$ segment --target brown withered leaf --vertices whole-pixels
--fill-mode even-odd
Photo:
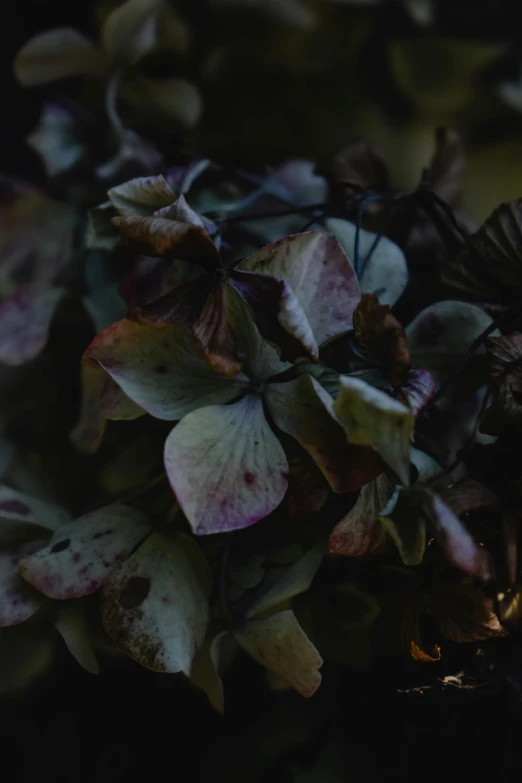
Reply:
[[[435,138],[436,147],[428,172],[428,183],[437,195],[453,207],[458,206],[461,198],[462,188],[462,177],[466,162],[462,137],[457,131],[443,127],[436,129]]]
[[[490,337],[486,342],[486,347],[488,354],[490,375],[493,387],[493,400],[481,423],[480,430],[488,434],[498,434],[504,426],[522,426],[522,333],[514,332],[509,335],[500,337]]]
[[[136,251],[148,256],[176,258],[195,262],[208,271],[218,268],[220,264],[220,259],[218,251],[205,229],[197,225],[180,222],[162,217],[129,216],[112,218],[112,223],[126,242]]]
[[[442,282],[472,298],[502,309],[519,302],[522,289],[522,198],[510,203],[499,206],[457,255],[442,271]]]
[[[284,440],[285,449],[287,456],[289,468],[289,485],[282,506],[287,512],[291,519],[299,519],[309,517],[321,509],[328,498],[329,488],[327,481],[315,463],[305,450],[291,438]]]
[[[480,641],[496,636],[503,636],[505,632],[493,608],[493,601],[485,596],[479,588],[471,584],[443,582],[435,583],[430,597],[429,604],[438,628],[443,636],[452,641],[459,642],[467,642]]]
[[[406,385],[411,364],[406,334],[404,328],[392,314],[388,305],[381,305],[376,294],[364,294],[354,313],[353,320],[356,340],[363,351],[380,362],[386,365],[391,385],[396,389]]]
[[[481,509],[498,509],[500,506],[500,498],[489,488],[483,484],[473,479],[466,477],[450,485],[443,488],[439,486],[438,493],[441,498],[444,502],[453,512],[456,516],[460,516],[468,512]]]
[[[227,283],[223,280],[214,280],[205,276],[193,282],[182,284],[150,304],[134,310],[130,317],[134,320],[144,323],[167,323],[173,325],[186,325],[190,327],[200,347],[205,361],[217,372],[228,375],[236,375],[240,370],[241,366],[237,359],[237,351],[235,337],[229,321],[227,302]]]
[[[338,186],[347,183],[352,183],[364,189],[373,188],[380,191],[387,190],[389,186],[389,178],[388,167],[383,154],[377,146],[366,141],[360,140],[349,143],[319,168],[319,173],[326,177],[332,184]]]

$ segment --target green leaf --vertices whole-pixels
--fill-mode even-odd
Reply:
[[[162,5],[162,0],[125,0],[107,16],[102,31],[102,40],[104,48],[123,63],[134,63],[155,47],[157,40],[157,28],[159,11]]]
[[[401,495],[393,497],[389,506],[381,511],[380,520],[384,528],[394,541],[404,563],[409,566],[419,565],[422,561],[426,545],[426,523],[418,508],[410,502],[408,496],[403,493]]]
[[[122,85],[121,94],[127,104],[134,109],[141,121],[160,127],[164,131],[170,127],[181,127],[190,129],[197,125],[203,110],[203,102],[198,88],[190,81],[181,78],[151,79],[138,74]]]
[[[317,345],[350,329],[354,310],[360,298],[359,286],[352,267],[343,250],[335,238],[323,232],[315,231],[291,236],[267,246],[238,264],[237,269],[269,275],[279,280],[284,280],[294,294],[309,323]],[[290,297],[288,313],[282,306],[279,322],[298,339],[305,333],[301,314],[297,319],[292,311],[293,301]]]
[[[333,409],[333,401],[330,396],[312,376],[306,374],[285,383],[273,383],[268,385],[266,393],[266,402],[277,427],[295,438],[314,460],[334,491],[339,492],[349,491],[353,454],[347,446],[344,430]]]
[[[381,305],[393,305],[398,300],[405,288],[408,281],[408,270],[404,254],[400,248],[384,236],[380,237],[376,245],[378,235],[368,231],[361,229],[359,233],[359,256],[360,260],[359,281],[362,293],[372,293],[378,296]],[[337,218],[330,218],[325,223],[326,229],[337,238],[349,258],[353,262],[355,251],[356,225],[348,221]]]
[[[38,86],[57,80],[77,76],[101,77],[105,72],[107,65],[105,57],[89,40],[72,28],[58,28],[42,33],[29,40],[18,53],[14,61],[14,74],[23,86]]]
[[[319,654],[299,625],[295,616],[290,609],[263,619],[250,620],[247,624],[233,633],[241,646],[259,663],[280,676],[305,697],[311,697],[320,685],[321,677],[318,671],[323,662]]]
[[[396,474],[402,484],[407,485],[409,481],[410,446],[414,420],[412,413],[403,405],[381,391],[358,379],[348,376],[340,376],[340,392],[334,404],[334,410],[345,428],[348,441],[362,445],[371,445],[375,447],[382,458]]]
[[[22,576],[34,587],[45,595],[57,599],[77,598],[95,592],[109,574],[123,562],[137,544],[150,530],[143,514],[136,509],[119,504],[114,504],[89,513],[60,527],[43,549],[19,562]]]
[[[55,627],[64,641],[69,651],[82,668],[93,674],[99,674],[99,666],[96,656],[93,641],[93,635],[90,629],[84,602],[77,600],[63,601],[59,606],[57,615],[54,622]]]
[[[278,572],[272,580],[268,579],[248,609],[246,614],[247,618],[251,618],[275,607],[307,591],[311,584],[326,554],[326,547],[320,544],[311,549],[290,566],[285,569],[282,574]]]
[[[165,443],[165,464],[168,477],[178,501],[195,533],[200,535],[227,531],[250,526],[273,511],[283,499],[288,483],[288,464],[282,447],[266,421],[261,398],[249,395],[234,404],[204,407],[189,413],[173,430]]]
[[[183,672],[190,675],[194,660],[204,641],[209,615],[206,590],[187,550],[184,538],[179,536],[169,537],[155,532],[105,583],[102,594],[102,619],[107,632],[135,660],[153,671],[169,673]]]
[[[167,420],[175,420],[203,406],[230,401],[248,388],[246,380],[241,374],[233,378],[217,374],[198,354],[195,341],[188,329],[163,324],[150,326],[124,319],[109,327],[98,335],[84,354],[86,361],[96,360],[111,376],[130,399],[156,418]]]
[[[278,21],[294,25],[297,27],[307,29],[312,28],[316,22],[316,16],[305,4],[302,0],[211,0],[211,5],[218,7],[225,7],[252,9],[273,17]]]

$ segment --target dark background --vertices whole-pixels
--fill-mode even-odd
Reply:
[[[182,677],[154,675],[129,662],[102,661],[102,672],[97,678],[84,672],[63,651],[50,675],[24,698],[4,699],[0,704],[0,755],[3,777],[10,781],[62,781],[99,783],[166,778],[187,781],[328,782],[326,775],[313,768],[326,744],[334,748],[337,781],[428,780],[444,776],[472,780],[516,780],[522,773],[520,651],[516,640],[500,640],[495,649],[494,686],[478,692],[440,690],[435,678],[456,674],[463,668],[477,672],[476,646],[448,647],[441,663],[427,667],[400,659],[380,660],[372,672],[342,671],[332,663],[323,668],[323,686],[309,702],[292,693],[272,694],[256,664],[241,658],[225,679],[226,717],[215,715],[203,695],[195,691]],[[92,33],[92,0],[65,4],[47,0],[19,0],[2,4],[0,63],[2,107],[0,171],[23,178],[39,177],[39,163],[22,141],[37,120],[43,92],[20,90],[10,73],[13,55],[28,38],[41,30],[70,25]],[[483,1],[479,3],[444,3],[440,23],[456,35],[517,36],[517,3]],[[426,684],[433,686],[422,694],[399,692]],[[382,25],[395,22],[383,9]]]

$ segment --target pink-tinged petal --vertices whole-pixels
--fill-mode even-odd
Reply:
[[[251,620],[234,633],[239,644],[260,664],[279,675],[303,696],[310,697],[315,693],[321,682],[319,670],[323,663],[321,656],[305,634],[291,609],[260,619]]]
[[[249,526],[271,513],[283,499],[288,483],[288,465],[283,448],[266,421],[261,399],[252,394],[231,405],[201,408],[188,415],[173,429],[165,444],[165,466],[169,480],[179,502],[194,532],[199,535],[223,532]]]
[[[144,415],[146,411],[130,399],[116,383],[111,377],[106,374],[106,378],[99,402],[99,409],[105,418],[112,420],[123,420],[127,421],[134,420]]]
[[[148,325],[124,319],[107,328],[96,337],[83,356],[87,362],[96,361],[105,369],[131,400],[155,417],[166,420],[175,420],[200,407],[229,401],[238,396],[246,387],[246,380],[241,376],[230,378],[216,373],[199,355],[196,341],[186,327],[177,327],[166,324]]]
[[[270,275],[289,284],[307,318],[318,345],[325,341],[350,329],[354,310],[360,298],[360,289],[353,269],[343,250],[335,238],[323,232],[309,232],[288,237],[265,247],[240,263],[237,269]]]
[[[42,528],[48,531],[56,530],[63,524],[69,520],[70,516],[66,510],[56,504],[41,500],[6,486],[0,484],[0,540],[14,540],[35,532],[35,528]],[[41,532],[36,532],[42,538]]]
[[[373,554],[381,548],[386,538],[385,532],[379,516],[392,497],[396,489],[395,484],[385,472],[363,487],[354,506],[336,526],[330,536],[329,547],[330,553],[353,557],[359,557]]]
[[[266,399],[270,412],[277,427],[296,439],[311,456],[335,492],[344,492],[349,491],[351,480],[351,471],[353,455],[347,442],[344,429],[333,410],[333,400],[320,384],[309,375],[303,375],[293,380],[283,383],[272,383],[267,386]]]
[[[463,523],[440,497],[425,487],[413,486],[412,493],[415,489],[414,497],[422,513],[439,539],[449,561],[456,567],[485,581],[491,580],[494,573],[490,555],[470,534]]]
[[[251,310],[255,323],[263,336],[280,347],[282,358],[290,361],[305,355],[318,359],[318,346],[309,322],[295,294],[287,282],[265,274],[241,271],[236,269],[229,273],[229,282],[241,295]]]
[[[150,530],[143,514],[134,508],[116,504],[97,510],[64,525],[56,532],[46,546],[34,555],[24,558],[20,563],[20,572],[29,583],[43,594],[55,599],[77,598],[95,592],[111,572],[125,561],[139,541],[145,537]]]
[[[187,548],[187,537],[180,535],[170,536],[154,533],[104,585],[102,596],[102,619],[105,628],[113,640],[124,648],[127,654],[144,666],[155,671],[169,673],[183,672],[190,676],[192,664],[204,641],[209,617],[207,594],[194,560],[192,551]],[[192,548],[196,542],[189,541]]]
[[[150,304],[181,284],[195,281],[202,273],[194,264],[180,260],[174,262],[162,259],[144,256],[138,258],[134,267],[124,278],[121,284],[121,294],[131,310]]]
[[[3,299],[0,303],[0,363],[12,366],[20,365],[36,357],[47,343],[50,325],[55,308],[64,293],[63,289],[55,288],[50,288],[40,293],[16,293]]]
[[[401,400],[405,398],[414,416],[416,417],[433,396],[435,392],[435,383],[430,373],[424,370],[414,370],[409,373],[408,381],[406,385],[400,389],[396,397]]]
[[[26,583],[20,575],[18,564],[21,559],[37,551],[46,544],[46,540],[27,542],[14,548],[0,551],[0,627],[9,627],[23,622],[35,614],[42,604],[42,596]]]

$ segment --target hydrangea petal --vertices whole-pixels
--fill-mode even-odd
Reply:
[[[207,595],[182,536],[169,537],[155,532],[105,584],[102,595],[102,619],[107,632],[134,660],[155,671],[171,673],[182,672],[190,676],[192,664],[203,643],[207,628],[209,616]]]
[[[28,532],[34,532],[35,527],[50,530],[56,530],[71,518],[69,513],[59,505],[36,498],[4,485],[0,485],[0,540],[13,540]]]
[[[351,328],[353,313],[360,298],[360,290],[353,268],[340,245],[335,238],[323,232],[318,231],[292,235],[267,246],[238,264],[238,269],[270,275],[287,283],[295,294],[308,320],[318,345]]]
[[[143,514],[136,509],[119,504],[115,504],[97,510],[61,526],[44,548],[20,562],[20,570],[24,578],[43,594],[55,599],[77,598],[95,592],[109,574],[129,556],[135,546],[150,530]]]
[[[372,554],[380,549],[385,539],[385,533],[379,518],[380,513],[390,500],[395,492],[396,484],[385,472],[363,487],[355,504],[342,520],[336,525],[330,537],[329,546],[330,553],[353,557],[359,557]]]
[[[269,576],[263,585],[261,590],[247,610],[246,617],[251,618],[277,606],[307,591],[320,567],[327,549],[321,545],[316,545],[288,567],[281,573],[277,573],[275,582],[270,583]]]
[[[98,76],[102,75],[106,65],[104,56],[88,39],[74,29],[62,27],[44,32],[30,39],[19,51],[14,62],[14,74],[23,86],[36,86],[77,75]]]
[[[107,328],[91,343],[84,356],[87,361],[97,361],[111,376],[131,400],[155,417],[166,420],[175,420],[200,407],[230,401],[247,388],[246,379],[241,375],[231,378],[216,373],[197,353],[197,344],[188,329],[164,324],[144,325],[125,319]]]
[[[93,674],[98,674],[100,669],[96,656],[91,631],[83,602],[79,600],[63,601],[59,607],[54,623],[56,629],[63,639],[69,651],[82,668]]]
[[[233,269],[229,274],[229,282],[238,291],[249,306],[260,332],[269,340],[279,346],[285,359],[292,360],[306,354],[317,360],[319,353],[318,345],[306,315],[290,285],[286,281],[277,279],[269,275]]]
[[[41,158],[49,176],[54,177],[69,171],[79,164],[86,154],[87,149],[79,133],[78,124],[70,113],[63,107],[58,104],[48,104],[44,105],[38,127],[27,137],[27,143]]]
[[[318,670],[323,663],[319,653],[310,641],[300,626],[294,614],[290,609],[263,619],[251,620],[240,629],[234,632],[235,637],[241,646],[259,663],[280,676],[305,697],[310,697],[315,693],[321,682],[321,676]]]
[[[165,444],[165,464],[168,477],[179,503],[195,533],[200,535],[227,531],[249,526],[266,516],[278,506],[285,494],[288,482],[288,464],[282,447],[266,421],[261,398],[249,395],[234,404],[201,408],[188,415],[173,429]]]
[[[17,293],[3,299],[0,303],[0,363],[15,366],[22,364],[36,357],[44,347],[48,338],[50,325],[56,306],[64,294],[64,290],[59,288],[51,288],[37,294],[27,293]]]
[[[140,177],[133,179],[112,188],[108,192],[109,201],[121,216],[151,216],[156,210],[170,205],[176,200],[176,196],[163,176]]]
[[[394,471],[402,484],[407,485],[409,480],[410,447],[414,418],[410,410],[383,392],[358,379],[347,376],[341,376],[339,394],[334,404],[334,410],[346,429],[347,439],[351,442],[362,445],[373,445],[383,459]]]
[[[468,303],[456,301],[441,301],[430,306],[421,312],[407,327],[406,332],[413,366],[429,371],[437,387],[456,369],[474,340],[492,323],[492,319],[480,308]],[[467,376],[473,362],[485,362],[485,346],[480,346],[474,354],[473,361],[469,363]]]
[[[285,383],[272,383],[267,386],[266,399],[270,412],[277,427],[296,439],[314,460],[334,491],[339,492],[349,491],[351,466],[353,455],[347,443],[344,430],[333,409],[333,399],[313,377],[307,374]]]
[[[25,582],[20,575],[18,564],[21,559],[32,554],[46,544],[46,540],[26,542],[13,548],[0,551],[0,627],[9,627],[23,622],[35,614],[42,604],[42,596]]]
[[[360,259],[359,282],[362,292],[377,295],[381,304],[391,306],[397,302],[405,288],[408,281],[408,269],[404,254],[400,248],[386,237],[361,229],[359,233],[359,255]],[[353,262],[355,254],[356,225],[343,219],[331,218],[326,221],[325,226],[328,231],[335,236],[345,251],[349,259]]]

